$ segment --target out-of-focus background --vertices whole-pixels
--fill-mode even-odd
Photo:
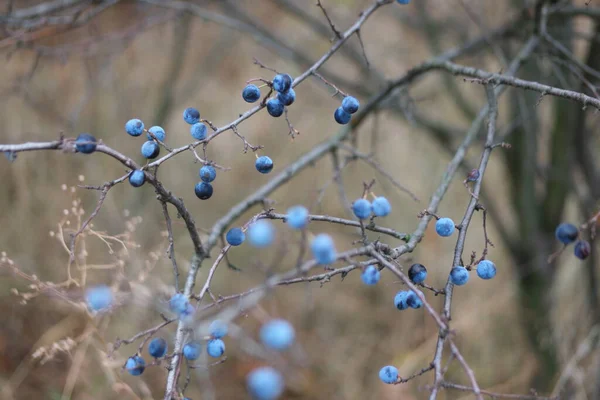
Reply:
[[[190,143],[189,127],[180,116],[190,105],[219,127],[250,108],[239,95],[247,80],[258,77],[272,79],[273,73],[254,64],[252,59],[296,77],[328,50],[334,37],[320,9],[310,0],[74,1],[26,27],[11,24],[11,17],[43,1],[0,1],[0,143],[53,140],[88,132],[141,163],[141,139],[128,136],[122,127],[132,117],[166,128],[166,143],[173,148]],[[151,185],[136,189],[125,183],[112,188],[78,250],[78,265],[68,270],[68,254],[62,241],[94,209],[99,193],[76,185],[100,185],[127,172],[121,164],[103,154],[82,155],[49,151],[18,154],[16,161],[0,160],[0,248],[3,264],[18,266],[27,278],[6,267],[0,271],[0,385],[4,399],[63,399],[162,398],[167,369],[154,366],[137,378],[119,370],[126,357],[137,351],[137,344],[122,345],[110,360],[105,356],[110,343],[158,324],[174,285],[163,214]],[[600,358],[597,348],[600,317],[595,250],[586,262],[576,259],[570,247],[551,264],[546,259],[559,248],[553,230],[562,220],[580,224],[595,214],[600,192],[597,175],[597,114],[572,103],[510,89],[500,100],[499,130],[512,149],[496,148],[485,176],[481,202],[487,209],[491,248],[488,257],[496,263],[499,275],[491,282],[475,278],[455,291],[451,324],[457,342],[483,388],[494,392],[556,394],[578,399],[600,398]],[[246,399],[245,374],[264,361],[252,355],[244,343],[257,339],[258,326],[272,316],[291,320],[297,331],[297,345],[290,353],[271,359],[286,375],[286,399],[419,399],[428,397],[431,372],[402,385],[383,385],[376,376],[382,365],[396,365],[404,378],[430,365],[438,332],[435,323],[424,310],[395,310],[392,297],[403,286],[386,270],[376,288],[364,286],[357,270],[343,279],[278,287],[260,306],[235,321],[240,330],[225,339],[227,362],[192,372],[186,395],[191,398]],[[458,62],[495,72],[504,70],[533,31],[534,1],[458,0],[416,0],[409,5],[389,4],[374,14],[360,31],[369,68],[356,35],[319,70],[325,78],[364,103],[386,83],[424,60],[486,34],[489,38]],[[411,233],[453,154],[486,99],[482,85],[442,73],[432,73],[396,93],[357,130],[356,145],[421,199],[415,202],[370,165],[340,150],[341,178],[350,202],[362,194],[363,183],[375,179],[374,192],[390,199],[394,212],[380,224]],[[200,228],[208,230],[228,209],[271,179],[255,171],[252,151],[244,154],[242,141],[229,130],[210,143],[206,157],[231,170],[219,171],[211,200],[199,201],[193,193],[199,167],[191,153],[184,153],[160,166],[159,180],[184,200]],[[297,99],[287,115],[300,135],[291,140],[285,118],[273,118],[263,111],[239,125],[240,133],[275,161],[275,173],[341,128],[332,117],[341,100],[322,81],[311,77],[296,88]],[[517,76],[587,93],[598,84],[598,32],[591,17],[557,13],[549,19],[548,32],[564,51],[543,42]],[[220,266],[212,286],[213,296],[239,293],[262,282],[268,269],[283,271],[294,266],[301,238],[280,224],[276,249],[258,252],[244,245],[229,252],[229,261],[242,271]],[[270,196],[278,213],[302,203],[313,212],[349,218],[335,182],[332,159],[328,155]],[[64,282],[72,276],[88,285],[118,281],[127,302],[107,318],[93,320],[50,290],[29,287],[31,274],[43,281]],[[438,238],[431,225],[415,252],[401,259],[405,268],[415,261],[428,266],[428,284],[442,289],[450,270],[456,237]],[[462,182],[468,171],[478,163],[484,144],[480,139],[471,148],[438,211],[459,222],[470,198]],[[346,30],[371,0],[323,0],[323,4],[338,30]],[[174,218],[175,251],[183,274],[187,272],[192,249],[183,224]],[[357,230],[313,222],[309,231],[333,233],[339,250],[353,248]],[[469,230],[464,259],[484,248],[482,212],[478,212]],[[461,384],[469,383],[457,362],[450,364],[446,379]],[[440,398],[472,398],[471,394],[447,389]],[[71,285],[66,291],[73,300],[81,299],[82,288]],[[426,292],[429,301],[439,310],[443,299]],[[584,0],[560,3],[565,7],[586,7]],[[198,285],[204,283],[210,259],[199,273]],[[175,327],[168,326],[160,335],[171,341]],[[238,220],[240,225],[261,209],[255,208]],[[511,25],[501,36],[490,33]],[[394,247],[402,242],[382,236]]]

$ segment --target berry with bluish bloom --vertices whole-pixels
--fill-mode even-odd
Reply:
[[[465,284],[466,284],[469,279],[469,275],[468,271],[465,267],[461,266],[453,267],[450,273],[450,280],[454,285],[461,286]]]
[[[309,221],[309,215],[308,210],[304,207],[299,205],[291,207],[287,210],[286,221],[289,226],[294,229],[302,229],[306,227]]]
[[[195,185],[195,186],[194,190],[196,195],[199,199],[204,200],[208,199],[212,196],[213,192],[213,188],[211,184],[206,182],[200,182]]]
[[[83,133],[78,135],[75,141],[75,149],[79,152],[85,154],[89,154],[93,153],[96,149],[97,143],[96,139],[92,134]]]
[[[261,156],[256,159],[255,164],[256,169],[261,173],[266,174],[272,171],[274,164],[271,158],[267,156]]]
[[[216,171],[214,167],[209,165],[204,165],[199,171],[199,175],[202,181],[205,182],[209,183],[215,180],[216,176]]]
[[[151,133],[148,133],[147,136],[148,140],[153,140],[153,137],[149,134],[152,133],[159,141],[164,142],[166,135],[166,134],[163,128],[159,126],[153,126],[147,130]]]
[[[144,123],[139,119],[130,119],[125,125],[125,129],[128,134],[135,137],[139,136],[143,133],[144,129]]]
[[[314,237],[311,243],[311,249],[314,259],[320,264],[330,264],[336,261],[336,251],[333,239],[328,235],[323,233]]]
[[[284,387],[284,381],[282,375],[277,371],[270,367],[267,366],[261,367],[255,369],[248,374],[246,378],[247,389],[254,400],[275,400],[283,393]]]
[[[284,93],[291,89],[292,81],[293,81],[290,75],[288,74],[277,74],[274,78],[272,84],[274,90],[280,93]]]
[[[574,253],[576,257],[582,260],[584,260],[588,258],[590,254],[591,250],[591,247],[589,242],[584,240],[578,240],[574,247]]]
[[[455,225],[452,219],[448,218],[440,218],[436,223],[435,227],[436,231],[440,236],[445,237],[451,236],[454,231],[455,227]]]
[[[477,266],[476,272],[479,277],[486,280],[494,278],[496,274],[496,268],[494,263],[488,260],[482,260]]]
[[[288,321],[281,319],[275,319],[266,323],[261,327],[260,334],[261,340],[266,347],[280,351],[288,349],[293,344],[295,337],[295,332],[293,326]]]
[[[355,98],[351,96],[346,96],[343,100],[341,104],[342,109],[347,113],[349,114],[353,114],[357,112],[359,108],[360,104],[358,100]]]
[[[200,342],[196,341],[191,341],[184,346],[183,350],[183,354],[186,359],[191,360],[195,360],[200,356],[201,350],[202,347]]]
[[[241,228],[236,227],[229,230],[226,235],[226,241],[232,246],[237,246],[241,245],[244,241],[245,239],[245,235]]]
[[[379,377],[382,382],[387,384],[391,384],[395,383],[398,379],[399,373],[397,368],[393,366],[384,366],[379,372]]]
[[[248,229],[248,237],[251,244],[256,247],[261,248],[267,247],[273,243],[275,236],[275,230],[273,226],[269,221],[263,220],[258,220],[250,225]]]
[[[242,92],[242,96],[245,101],[249,103],[253,103],[255,102],[260,98],[261,94],[260,90],[256,85],[252,84],[248,84],[243,90]]]
[[[275,117],[279,117],[284,113],[285,107],[283,103],[277,98],[273,98],[269,100],[266,102],[267,111],[271,116]]]
[[[134,376],[138,376],[142,374],[144,372],[146,364],[144,359],[141,357],[136,355],[129,358],[128,359],[126,363],[125,368],[130,374]]]
[[[575,241],[579,234],[578,228],[574,225],[569,223],[562,223],[557,226],[555,232],[555,236],[557,240],[566,245],[571,243]]]
[[[190,304],[188,298],[184,295],[180,293],[175,293],[171,298],[169,302],[169,306],[171,311],[177,314],[182,314],[186,312]]]
[[[337,123],[340,124],[344,125],[350,122],[351,118],[351,114],[347,113],[342,107],[340,107],[335,110],[334,114],[334,118]]]
[[[206,139],[207,133],[207,128],[205,124],[199,122],[194,124],[190,127],[190,133],[193,138],[199,141]]]
[[[352,204],[352,208],[353,212],[357,218],[362,219],[366,219],[370,217],[372,210],[372,206],[371,204],[368,200],[361,198],[357,200]]]
[[[406,291],[400,291],[395,295],[394,299],[394,303],[395,307],[399,310],[404,310],[408,308],[407,300],[409,295],[412,292]]]
[[[207,351],[208,355],[214,358],[216,358],[220,357],[224,354],[225,350],[225,346],[224,342],[220,339],[212,339],[207,342]]]
[[[409,4],[410,2],[410,0],[397,0],[397,3],[402,4]]]
[[[227,335],[228,331],[228,327],[226,323],[221,320],[214,320],[210,325],[209,329],[210,331],[210,335],[215,338],[221,338]]]
[[[277,98],[283,105],[288,106],[289,106],[295,102],[296,96],[294,89],[290,88],[287,92],[279,93],[278,92]]]
[[[378,268],[372,265],[368,265],[362,273],[361,276],[362,282],[367,285],[373,285],[377,284],[380,279],[380,272]]]
[[[380,196],[380,197],[375,198],[372,203],[372,207],[374,215],[380,217],[384,217],[390,214],[391,212],[391,205],[388,200],[384,197]]]
[[[112,291],[108,286],[104,285],[99,285],[94,287],[87,289],[85,296],[87,304],[92,311],[100,311],[109,308],[112,304],[113,300],[113,296]]]
[[[416,263],[411,266],[408,272],[408,276],[411,281],[416,284],[420,284],[420,283],[424,282],[427,276],[427,270],[425,266],[421,264]]]
[[[145,182],[145,175],[143,171],[141,170],[135,170],[130,173],[128,180],[129,179],[130,184],[134,187],[138,187],[142,186]]]
[[[198,123],[200,119],[200,114],[198,110],[194,108],[190,107],[184,110],[183,114],[183,118],[185,122],[191,125]]]
[[[150,341],[148,348],[148,351],[151,356],[155,358],[160,358],[164,356],[166,354],[167,350],[167,343],[165,339],[161,338],[155,338]]]
[[[148,159],[152,159],[156,158],[159,154],[160,152],[160,148],[158,144],[156,142],[152,141],[147,141],[142,145],[141,149],[141,153],[144,157]]]
[[[409,291],[407,296],[406,299],[406,305],[414,309],[417,309],[422,307],[422,300],[417,296],[415,292],[411,291]]]

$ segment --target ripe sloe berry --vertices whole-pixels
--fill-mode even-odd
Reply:
[[[286,221],[289,226],[294,229],[302,229],[306,227],[308,223],[309,219],[309,215],[308,210],[304,207],[299,205],[291,207],[287,210]]]
[[[165,339],[161,338],[155,338],[150,341],[148,348],[148,351],[151,356],[155,358],[160,358],[164,356],[166,354],[167,350],[167,343]]]
[[[138,376],[142,374],[144,372],[146,363],[145,364],[145,360],[141,357],[136,355],[129,358],[128,359],[126,363],[125,368],[130,374],[134,376]]]
[[[149,129],[147,130],[151,133],[148,133],[147,136],[148,140],[153,140],[152,136],[149,134],[152,133],[159,141],[164,142],[165,140],[166,134],[163,128],[159,126],[153,126]]]
[[[364,284],[369,285],[373,285],[377,284],[380,279],[380,272],[378,268],[372,265],[368,265],[362,273],[361,275],[361,279]]]
[[[202,181],[205,182],[209,183],[215,180],[216,176],[216,171],[214,167],[210,165],[204,165],[199,171],[199,175]]]
[[[379,217],[384,217],[390,214],[391,212],[391,205],[388,200],[384,197],[380,196],[380,197],[375,198],[373,202],[372,203],[373,214]]]
[[[242,244],[244,242],[245,238],[245,234],[242,230],[241,228],[235,227],[229,230],[226,235],[226,241],[232,246],[238,246]]]
[[[139,119],[130,119],[130,120],[126,122],[125,127],[126,132],[130,135],[135,137],[139,136],[143,133],[144,129],[144,123]]]
[[[352,205],[352,209],[355,216],[360,219],[368,219],[371,214],[372,210],[372,206],[370,202],[366,199],[360,198],[355,201]]]
[[[216,339],[212,339],[207,342],[207,351],[208,355],[214,358],[216,358],[220,357],[224,354],[225,350],[225,346],[224,342],[220,339],[214,338]]]
[[[351,118],[351,114],[347,113],[342,107],[338,107],[335,111],[334,114],[334,118],[337,123],[340,124],[344,125],[350,122]]]
[[[334,262],[336,258],[336,251],[333,239],[327,234],[322,233],[318,235],[312,240],[311,245],[311,251],[316,261],[320,264],[330,264]]]
[[[574,249],[574,253],[576,257],[582,260],[584,260],[588,258],[590,254],[591,250],[591,247],[589,242],[585,240],[579,240],[575,245]]]
[[[273,87],[274,90],[280,93],[282,93],[286,92],[291,88],[292,82],[293,81],[290,75],[288,74],[277,74],[274,78],[272,83]]]
[[[256,169],[261,173],[266,174],[272,171],[274,164],[271,158],[267,156],[261,156],[256,159],[255,164]]]
[[[194,124],[190,127],[190,133],[193,138],[199,141],[206,139],[207,133],[207,128],[205,124],[199,122]]]
[[[350,114],[355,114],[358,110],[360,105],[359,101],[355,98],[351,96],[346,96],[342,101],[341,106],[344,111]]]
[[[578,228],[574,225],[569,223],[562,223],[557,226],[555,232],[555,236],[557,240],[564,244],[570,244],[576,240],[579,234]]]
[[[199,341],[191,341],[184,346],[183,350],[183,354],[185,358],[192,361],[197,359],[200,356],[202,347]]]
[[[455,225],[452,219],[448,218],[440,218],[436,223],[435,227],[436,231],[440,236],[445,237],[451,236],[454,231],[455,227]]]
[[[152,141],[147,141],[142,145],[141,150],[141,152],[144,157],[148,159],[153,159],[157,157],[159,155],[160,151],[160,147],[156,142]]]
[[[213,192],[213,188],[211,184],[206,182],[200,182],[195,185],[195,186],[194,190],[196,195],[199,199],[204,200],[208,199],[212,196]]]
[[[411,281],[416,284],[420,284],[420,283],[424,282],[427,276],[427,270],[425,266],[421,264],[417,263],[411,266],[408,272],[408,276]]]
[[[379,377],[382,382],[387,384],[391,384],[395,383],[398,379],[398,370],[396,367],[392,366],[384,366],[379,372]]]
[[[454,285],[461,286],[465,284],[466,284],[469,279],[469,273],[467,269],[462,266],[453,267],[450,273],[450,280]]]
[[[96,138],[90,134],[84,133],[78,135],[75,141],[75,149],[79,152],[85,154],[91,154],[96,150],[97,144]]]
[[[288,321],[281,319],[275,319],[266,323],[261,327],[260,334],[261,341],[266,347],[280,351],[288,349],[293,344],[295,337],[295,332],[293,326]]]
[[[271,116],[275,117],[279,117],[284,113],[285,107],[283,103],[277,98],[272,98],[267,101],[266,105],[267,111]]]
[[[283,393],[284,387],[284,381],[282,375],[272,367],[264,366],[255,369],[248,374],[246,380],[247,389],[254,400],[275,400]]]
[[[130,184],[134,187],[138,187],[142,186],[145,182],[145,175],[143,171],[141,170],[133,170],[129,176],[129,180]]]
[[[295,102],[296,96],[294,89],[290,88],[287,92],[282,93],[278,93],[277,98],[283,105],[288,106],[289,106]]]
[[[249,103],[253,103],[255,102],[260,98],[261,94],[260,90],[256,85],[252,84],[248,84],[243,90],[242,92],[242,96],[245,101]]]
[[[496,274],[496,268],[494,263],[488,260],[482,260],[477,266],[476,272],[479,277],[486,280],[494,278]]]
[[[198,123],[200,119],[200,114],[198,110],[194,108],[190,107],[184,110],[183,114],[183,118],[188,124],[192,125]]]

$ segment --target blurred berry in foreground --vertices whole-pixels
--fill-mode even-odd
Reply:
[[[112,291],[108,286],[104,285],[100,285],[87,289],[85,296],[87,304],[92,311],[99,311],[104,310],[108,308],[112,305],[113,300],[113,296]]]
[[[373,285],[377,284],[380,279],[380,272],[378,268],[372,265],[368,265],[362,273],[361,276],[362,282],[367,285]]]
[[[295,332],[293,326],[288,321],[281,319],[275,319],[266,323],[261,327],[260,334],[261,340],[266,347],[277,350],[286,350],[293,344],[295,337]]]
[[[259,367],[249,373],[246,378],[247,388],[253,399],[258,400],[275,400],[283,393],[284,387],[284,381],[282,375],[274,369],[270,367]]]

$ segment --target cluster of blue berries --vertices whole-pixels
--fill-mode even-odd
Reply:
[[[130,135],[134,137],[141,136],[145,131],[147,140],[143,144],[141,147],[141,153],[144,158],[149,159],[155,159],[160,154],[160,147],[159,142],[164,142],[166,135],[165,130],[159,126],[153,126],[146,130],[144,123],[140,119],[134,118],[126,122],[125,127],[125,131]],[[134,187],[140,187],[145,183],[146,177],[145,173],[142,169],[132,171],[129,176],[129,182]]]
[[[210,334],[211,338],[207,341],[206,346],[207,353],[210,357],[217,358],[221,357],[225,352],[226,347],[222,338],[226,336],[228,332],[228,327],[226,323],[220,320],[214,320],[210,325]],[[197,340],[191,340],[183,348],[183,355],[188,361],[193,361],[199,358],[203,347],[201,342]]]
[[[399,310],[404,310],[408,308],[418,309],[422,307],[422,301],[414,291],[410,290],[404,290],[397,293],[394,298],[394,305]],[[427,270],[424,265],[416,263],[409,267],[408,276],[412,283],[416,284],[420,284],[424,282],[427,276]]]
[[[360,106],[359,101],[355,98],[351,96],[346,96],[342,101],[341,106],[336,109],[334,113],[334,118],[337,123],[344,125],[349,123],[353,114],[357,112]]]
[[[267,84],[278,94],[276,96],[268,100],[266,103],[267,112],[274,117],[280,117],[285,111],[285,107],[292,105],[297,97],[293,88],[292,89],[293,78],[288,74],[277,74],[273,79],[273,81]],[[242,96],[245,101],[249,103],[253,103],[259,100],[261,95],[259,87],[253,84],[249,84],[242,90]]]
[[[360,198],[354,201],[352,205],[352,209],[355,216],[361,220],[369,218],[372,214],[378,217],[385,217],[391,213],[391,204],[385,197],[381,196],[375,198],[372,203],[365,198]]]
[[[584,260],[588,258],[590,254],[591,250],[591,246],[589,242],[583,239],[577,240],[579,236],[579,229],[575,225],[568,223],[562,223],[557,226],[555,232],[555,236],[557,240],[558,240],[566,246],[576,241],[574,248],[574,253],[577,258]]]

